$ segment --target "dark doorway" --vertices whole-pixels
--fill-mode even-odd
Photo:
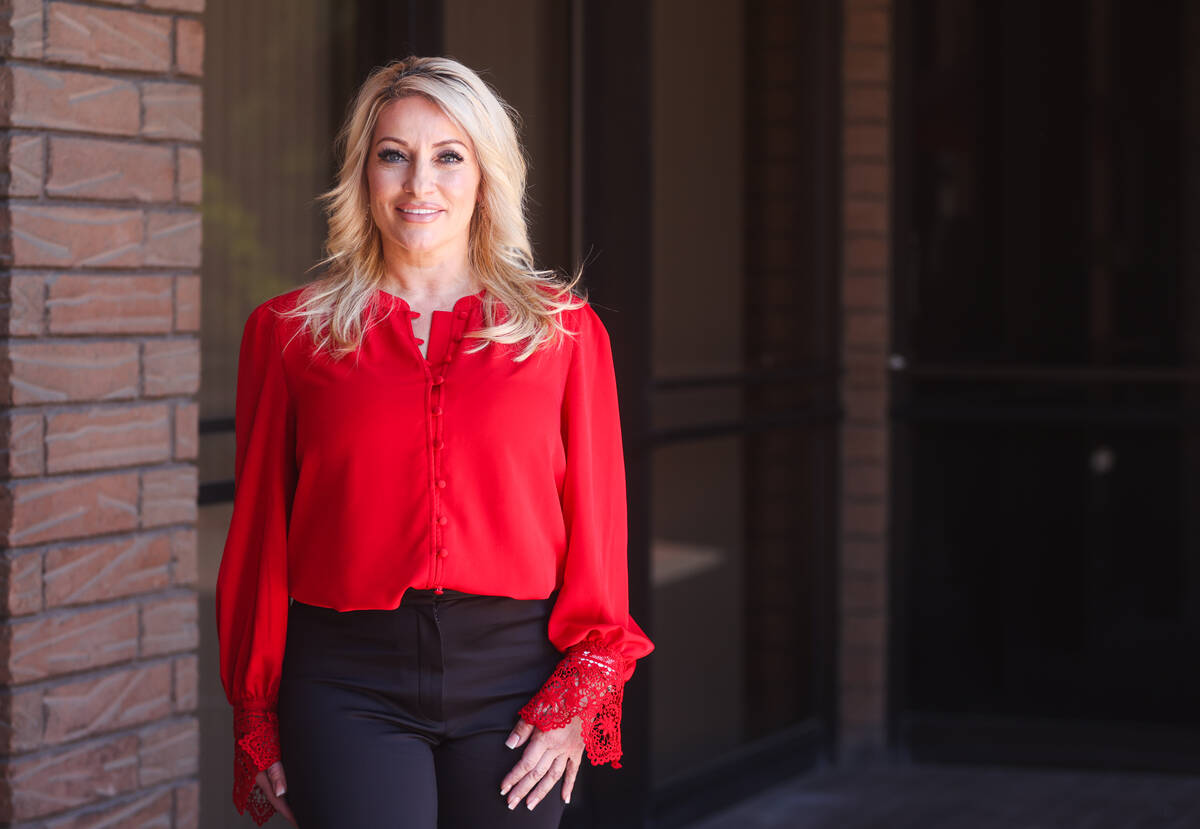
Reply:
[[[895,409],[895,723],[900,741],[918,758],[1030,760],[1133,767],[1200,768],[1194,745],[1200,722],[1200,475],[1200,250],[1194,240],[1200,209],[1200,64],[1196,49],[1200,7],[1176,0],[1150,4],[1121,0],[962,2],[907,0],[898,6],[898,87],[894,399]]]

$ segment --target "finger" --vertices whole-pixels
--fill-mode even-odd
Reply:
[[[567,762],[565,755],[558,755],[553,762],[549,769],[526,798],[527,808],[531,810],[547,795],[562,776]]]
[[[505,741],[507,747],[514,749],[525,743],[534,731],[534,726],[522,719],[520,719]]]
[[[267,776],[269,777],[273,793],[277,796],[283,796],[286,792],[286,780],[281,762],[276,762],[267,769]]]
[[[580,765],[580,758],[572,757],[568,759],[564,775],[562,791],[564,802],[569,804],[573,788]]]
[[[283,816],[294,824],[296,823],[295,819],[286,801],[281,797],[274,793],[274,784],[271,782],[269,774],[265,771],[260,771],[256,777],[256,784],[262,794],[275,809],[280,812]]]
[[[500,795],[505,796],[515,784],[535,769],[544,751],[540,741],[534,741],[525,748],[521,758],[501,781]]]
[[[558,755],[551,752],[544,752],[532,771],[527,774],[516,783],[508,795],[508,809],[514,809],[520,802],[534,787],[550,769]]]

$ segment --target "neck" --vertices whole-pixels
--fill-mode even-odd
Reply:
[[[479,291],[479,285],[470,268],[465,244],[454,251],[436,252],[414,252],[384,244],[385,275],[382,287],[386,290],[410,300],[455,298]]]

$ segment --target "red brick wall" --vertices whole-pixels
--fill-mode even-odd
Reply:
[[[17,827],[198,826],[196,687],[196,471],[199,334],[202,0],[3,0],[0,4],[0,222],[0,380],[6,408],[0,419],[0,533],[0,823]]]
[[[843,348],[842,404],[845,412],[841,445],[841,525],[840,747],[843,760],[870,758],[882,753],[885,741],[887,595],[888,575],[888,423],[887,362],[890,340],[889,312],[890,254],[890,128],[892,13],[890,0],[843,0],[843,77],[842,314]]]

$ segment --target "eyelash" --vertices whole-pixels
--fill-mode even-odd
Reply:
[[[463,161],[462,156],[453,151],[446,151],[437,157],[439,161],[447,161],[452,164],[456,164]],[[376,156],[385,163],[389,163],[388,157],[392,155],[403,156],[400,151],[393,149],[383,149]]]

